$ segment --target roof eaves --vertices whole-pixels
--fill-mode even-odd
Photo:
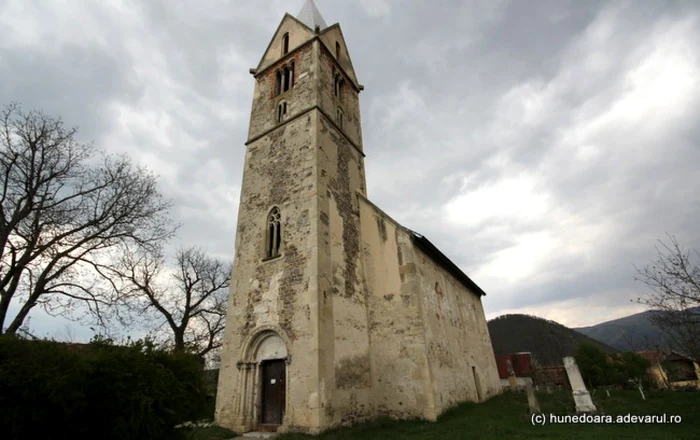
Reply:
[[[415,231],[409,230],[413,242],[418,247],[429,255],[433,260],[439,264],[466,287],[481,297],[487,294],[457,266],[425,237]]]

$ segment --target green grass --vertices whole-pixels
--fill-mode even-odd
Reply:
[[[568,424],[536,426],[532,425],[525,394],[507,392],[482,404],[465,403],[443,414],[437,422],[380,420],[352,427],[336,429],[315,437],[298,434],[289,434],[278,437],[279,440],[297,440],[314,438],[320,440],[339,440],[356,439],[369,440],[392,439],[441,440],[464,439],[567,439],[593,438],[598,439],[700,439],[700,392],[648,392],[646,401],[642,400],[637,390],[616,390],[610,392],[611,396],[607,397],[604,391],[599,391],[592,397],[600,412],[613,416],[630,414],[637,415],[680,415],[683,421],[678,425],[626,424],[610,424],[596,425]],[[538,399],[543,413],[560,415],[575,414],[571,393],[556,392],[551,394],[538,393]]]
[[[185,438],[189,440],[227,440],[232,438],[237,435],[232,431],[224,428],[214,426],[207,428],[197,428],[187,429],[184,435]]]

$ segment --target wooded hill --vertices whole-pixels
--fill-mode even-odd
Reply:
[[[536,359],[543,365],[563,365],[562,357],[573,356],[579,345],[585,341],[591,342],[608,352],[615,352],[615,349],[574,330],[566,327],[556,322],[529,315],[514,314],[500,316],[488,322],[488,327],[495,354],[507,354],[521,352],[531,352]]]
[[[651,322],[650,318],[665,313],[661,311],[647,311],[606,322],[592,326],[573,329],[621,351],[638,351],[664,349],[669,348],[682,351],[679,347],[668,343],[668,338],[662,331]],[[700,314],[700,306],[692,309],[695,313]]]

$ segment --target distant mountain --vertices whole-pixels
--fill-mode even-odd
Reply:
[[[521,352],[531,352],[542,365],[563,365],[562,357],[573,355],[578,347],[582,342],[587,341],[599,346],[605,351],[612,352],[616,350],[583,334],[552,321],[533,316],[516,314],[517,315],[504,315],[487,322],[495,354],[507,354]]]
[[[579,332],[621,351],[633,351],[650,350],[658,348],[667,348],[666,335],[650,321],[650,318],[664,312],[658,311],[647,311],[644,312],[613,320],[605,322],[592,326],[573,329]],[[694,311],[700,314],[700,307],[696,307]]]

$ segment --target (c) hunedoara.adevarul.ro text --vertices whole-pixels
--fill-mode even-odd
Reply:
[[[637,415],[633,414],[617,415],[584,414],[570,415],[542,414],[532,414],[531,421],[534,426],[543,426],[547,424],[678,424],[682,422],[682,417],[678,415],[660,414],[662,415]]]

